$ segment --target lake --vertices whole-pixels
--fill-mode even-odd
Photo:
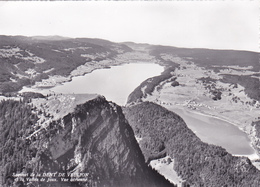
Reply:
[[[242,131],[237,127],[232,124],[220,119],[208,116],[195,113],[184,109],[178,108],[171,108],[170,110],[181,116],[184,120],[189,128],[204,142],[211,144],[218,145],[226,149],[230,153],[234,155],[241,155],[248,156],[252,158],[256,155],[254,155],[255,151],[250,144],[250,140],[247,135],[247,134]]]
[[[39,91],[43,93],[50,90],[59,93],[73,93],[77,94],[86,93],[96,93],[105,96],[107,100],[112,101],[122,106],[126,104],[129,94],[145,80],[151,77],[159,75],[163,72],[164,68],[158,64],[148,63],[131,63],[129,64],[125,64],[118,66],[113,66],[108,69],[97,69],[90,73],[83,76],[73,77],[71,82],[67,82],[49,89],[41,90],[29,90],[24,89],[23,91]],[[247,135],[237,127],[223,120],[212,117],[202,115],[191,112],[183,108],[175,108],[169,108],[182,117],[190,129],[204,142],[220,146],[226,149],[230,153],[234,155],[252,155],[256,152],[254,150],[250,145],[250,141]]]
[[[112,66],[106,69],[97,69],[90,73],[86,74],[83,76],[72,77],[72,81],[63,83],[62,85],[58,85],[52,88],[47,89],[59,93],[73,93],[77,94],[86,93],[96,93],[105,96],[107,100],[112,101],[120,105],[125,105],[128,97],[133,90],[137,87],[145,80],[151,77],[158,76],[164,71],[164,67],[157,64],[151,63],[131,63],[118,66]],[[37,91],[44,92],[44,90],[35,90]],[[27,91],[33,91],[28,89]],[[46,94],[46,88],[45,91]]]

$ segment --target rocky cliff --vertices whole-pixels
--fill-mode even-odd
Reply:
[[[120,107],[113,103],[106,101],[104,97],[99,96],[83,104],[77,106],[74,111],[60,119],[51,121],[48,126],[46,126],[36,133],[31,132],[31,136],[25,132],[22,136],[26,142],[23,150],[29,150],[27,155],[24,156],[25,162],[20,166],[10,168],[2,182],[7,185],[21,185],[58,186],[163,186],[172,186],[165,179],[146,165],[141,151],[135,139],[134,134],[123,114]],[[23,175],[31,176],[36,175],[34,178],[18,177]],[[11,155],[18,154],[23,151],[21,148]],[[1,161],[3,167],[7,164]],[[7,146],[2,143],[2,146]],[[43,182],[40,181],[44,178]]]

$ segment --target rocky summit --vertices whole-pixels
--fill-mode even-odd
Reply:
[[[75,107],[74,111],[57,120],[53,120],[43,127],[35,127],[28,131],[22,131],[12,126],[8,129],[1,131],[1,138],[6,142],[1,149],[7,152],[1,152],[4,159],[1,162],[1,166],[4,170],[1,180],[2,186],[89,186],[172,186],[169,182],[146,164],[144,158],[136,140],[133,131],[126,120],[120,107],[113,103],[107,101],[103,96],[96,96],[95,98],[88,101]],[[37,111],[36,107],[26,101],[13,101],[9,100],[1,103],[1,108],[9,107],[2,112],[11,118],[16,121],[16,126],[22,126],[29,121],[36,124],[37,116],[35,113],[44,113],[44,111]],[[23,109],[28,117],[24,119],[25,114],[18,114],[13,117],[12,112],[18,108]],[[23,149],[18,150],[17,145],[12,143],[15,141],[23,145]],[[18,156],[24,161],[17,162]],[[15,134],[11,137],[11,131]],[[14,149],[15,153],[9,150]],[[2,123],[6,122],[2,119]],[[15,136],[18,132],[19,136]],[[33,117],[35,120],[31,121]]]

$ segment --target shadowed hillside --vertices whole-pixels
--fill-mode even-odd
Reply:
[[[174,159],[174,169],[182,179],[186,181],[185,184],[193,186],[255,186],[255,187],[259,186],[260,175],[260,171],[253,166],[248,158],[242,157],[235,157],[230,154],[224,149],[218,146],[207,144],[203,142],[189,129],[185,123],[179,116],[156,104],[148,102],[144,102],[136,105],[127,107],[124,111],[126,118],[129,122],[138,138],[140,138],[139,145],[147,161],[163,157],[167,154]]]
[[[1,127],[0,135],[1,141],[1,160],[0,164],[1,168],[1,186],[26,185],[24,186],[36,185],[53,187],[58,186],[142,186],[173,186],[160,175],[145,164],[144,158],[134,136],[133,131],[125,119],[120,107],[111,102],[107,102],[103,97],[98,97],[83,104],[77,106],[73,112],[68,114],[59,120],[50,121],[48,125],[43,128],[34,126],[38,120],[36,108],[25,102],[8,100],[0,102]],[[56,175],[51,179],[56,182],[27,181],[13,175],[21,176],[22,173],[30,175],[38,173],[42,176],[46,173],[64,173],[64,178],[70,181],[61,181],[61,178]],[[82,173],[88,176],[74,181],[73,176]],[[45,118],[49,119],[47,113]],[[77,182],[81,179],[84,181]]]

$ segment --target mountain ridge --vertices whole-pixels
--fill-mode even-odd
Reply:
[[[148,167],[145,162],[138,144],[135,139],[133,132],[131,128],[125,119],[120,107],[113,103],[107,101],[101,95],[82,104],[76,106],[73,112],[66,115],[60,119],[52,120],[39,131],[28,138],[24,138],[33,133],[35,127],[37,130],[39,127],[32,125],[36,122],[29,123],[25,120],[36,119],[35,113],[45,113],[44,111],[35,111],[35,106],[26,104],[31,100],[21,101],[2,101],[0,104],[0,114],[7,116],[12,115],[7,117],[7,121],[14,120],[17,127],[23,126],[23,131],[19,136],[15,135],[17,131],[14,126],[4,121],[1,121],[1,139],[6,143],[1,143],[1,154],[5,159],[1,160],[1,176],[2,186],[9,186],[21,184],[25,185],[56,186],[159,186],[163,184],[165,186],[174,186],[155,171]],[[29,174],[35,174],[42,176],[46,173],[56,173],[64,173],[64,178],[70,181],[64,182],[58,176],[52,177],[52,182],[46,182],[47,178],[44,182],[35,180],[33,181],[23,181],[23,177],[14,177],[13,172],[18,176]],[[12,114],[15,109],[27,107],[24,113],[32,117],[23,118],[23,112],[21,116]],[[86,178],[75,179],[72,175],[76,176],[81,173]],[[23,150],[16,146],[18,141],[20,145],[23,145]],[[19,155],[23,162],[16,159],[16,155]],[[7,128],[9,124],[14,134]],[[23,125],[28,123],[29,126],[25,128]],[[5,138],[6,131],[10,134]],[[46,118],[50,115],[46,113]]]

